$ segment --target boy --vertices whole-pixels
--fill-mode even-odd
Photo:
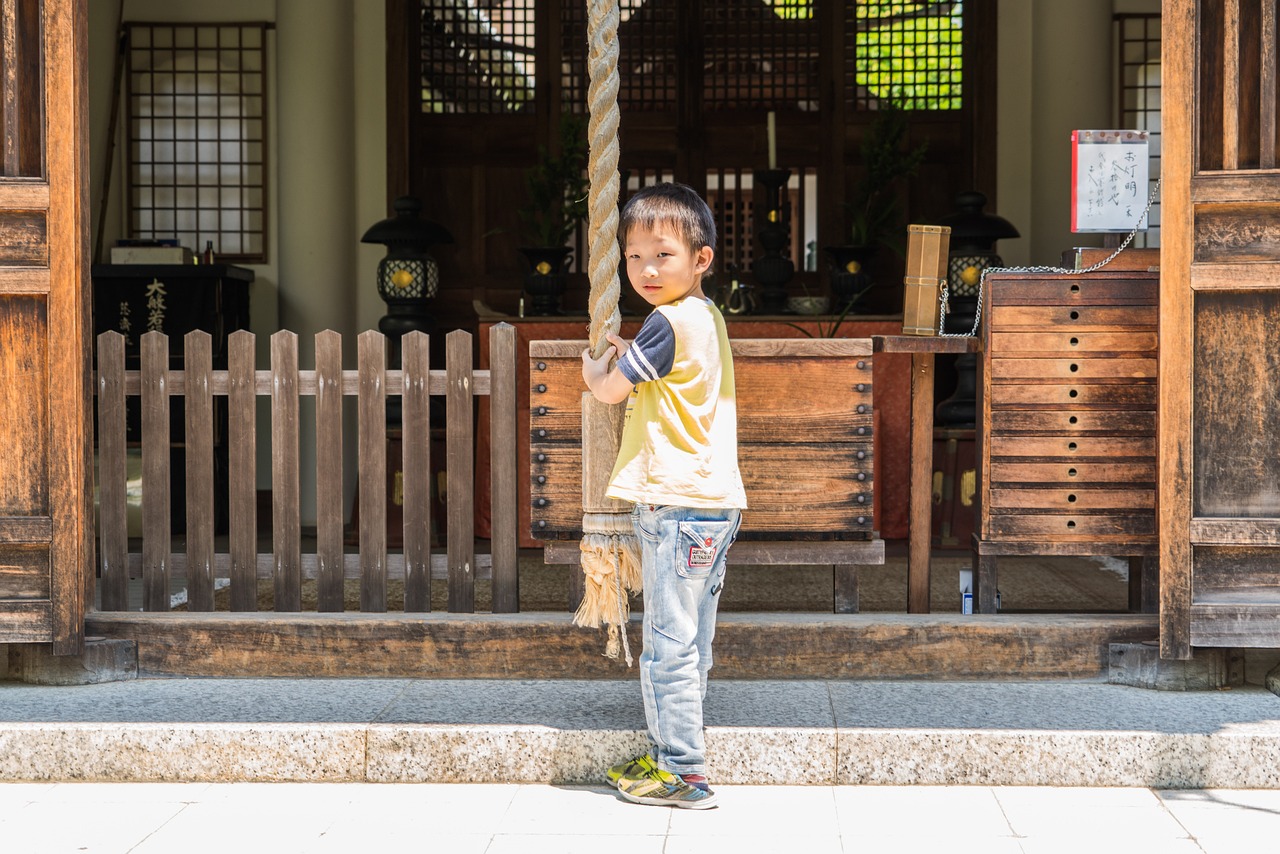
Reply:
[[[638,803],[704,809],[717,804],[705,776],[702,704],[705,697],[719,593],[723,586],[727,551],[737,532],[746,503],[738,467],[733,363],[723,316],[702,291],[702,278],[713,262],[715,238],[714,217],[705,202],[687,185],[664,183],[642,189],[626,203],[621,215],[619,234],[631,286],[654,308],[631,344],[610,334],[610,347],[598,360],[583,352],[583,376],[591,392],[604,403],[629,402],[621,446],[606,495],[634,503],[632,522],[641,547],[643,586],[643,651],[640,658],[640,677],[651,749],[647,754],[608,769],[607,777],[625,799]]]

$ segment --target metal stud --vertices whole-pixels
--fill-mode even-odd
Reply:
[[[546,362],[538,362],[536,366],[538,371],[545,371],[547,367]]]
[[[536,391],[540,393],[545,393],[548,387],[544,384],[538,384],[535,388]]]

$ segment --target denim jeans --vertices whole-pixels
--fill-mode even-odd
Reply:
[[[724,584],[727,552],[741,524],[741,512],[736,509],[703,509],[664,505],[636,505],[631,519],[642,548],[643,578],[643,651],[640,657],[640,680],[650,740],[658,767],[677,774],[705,774],[705,753],[702,706],[707,686],[707,674],[713,663],[711,646],[714,635],[719,593]]]

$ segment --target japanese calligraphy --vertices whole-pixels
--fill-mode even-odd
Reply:
[[[1148,137],[1145,131],[1121,130],[1076,130],[1072,134],[1072,232],[1129,232],[1140,225],[1139,220],[1145,208],[1148,179]]]
[[[149,331],[163,331],[163,327],[166,307],[165,300],[167,293],[165,285],[157,280],[153,280],[146,288],[147,308],[148,313],[147,320],[147,327]]]

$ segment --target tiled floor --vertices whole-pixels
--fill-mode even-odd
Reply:
[[[705,854],[797,851],[807,854],[945,852],[949,854],[1112,854],[1229,854],[1273,850],[1280,833],[1280,791],[1155,791],[1150,789],[953,787],[720,787],[721,807],[699,812],[630,805],[605,788],[532,785],[224,784],[62,784],[0,784],[0,849],[9,854],[69,854],[73,852],[151,854],[438,851],[450,854],[598,854]]]

